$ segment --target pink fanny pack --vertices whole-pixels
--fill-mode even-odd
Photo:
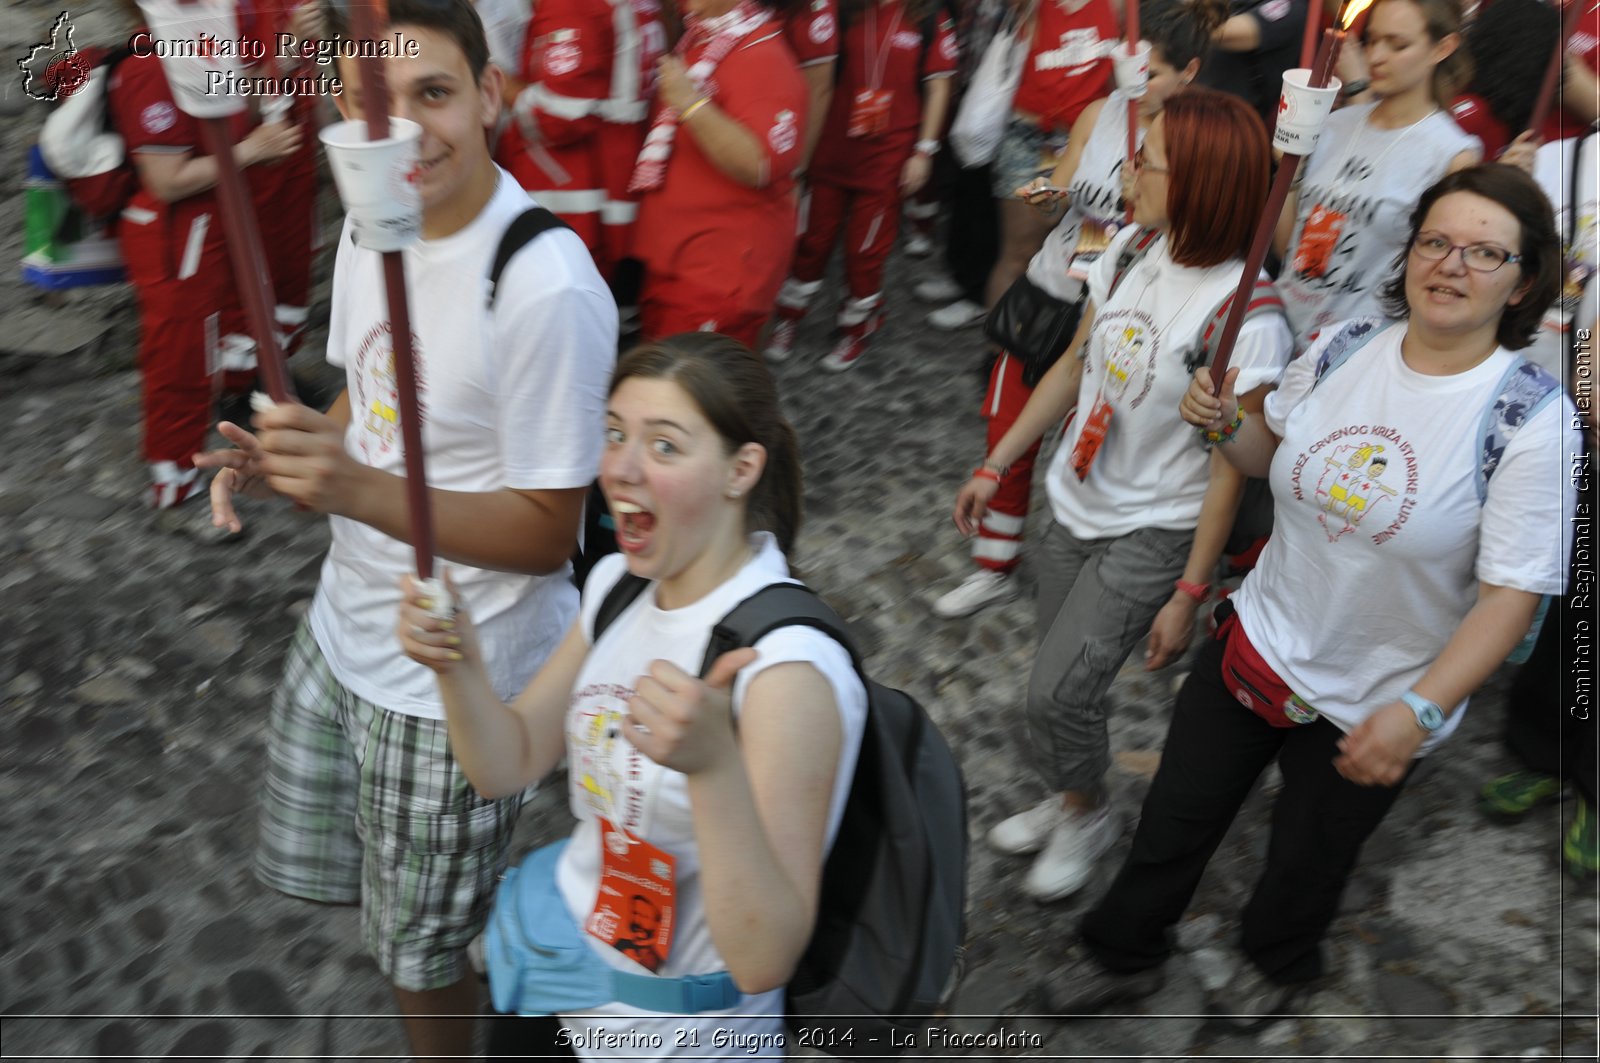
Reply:
[[[1248,708],[1272,726],[1286,728],[1310,723],[1319,718],[1319,713],[1292,691],[1266,662],[1251,643],[1229,602],[1228,614],[1217,630],[1216,637],[1225,641],[1222,668],[1224,685],[1240,704]]]

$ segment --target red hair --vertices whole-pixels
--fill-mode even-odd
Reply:
[[[1182,266],[1209,267],[1247,254],[1270,183],[1270,151],[1266,129],[1256,112],[1235,95],[1193,87],[1168,99],[1162,113],[1169,171],[1166,212],[1170,222],[1170,254]]]

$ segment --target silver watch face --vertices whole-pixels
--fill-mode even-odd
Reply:
[[[1423,727],[1430,731],[1434,731],[1441,727],[1444,721],[1444,717],[1440,708],[1434,705],[1428,705],[1417,710],[1418,718]]]

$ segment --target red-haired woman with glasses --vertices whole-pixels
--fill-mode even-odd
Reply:
[[[1235,96],[1193,89],[1173,95],[1146,134],[1132,186],[1135,224],[1122,230],[1088,273],[1088,304],[1069,352],[1044,375],[1010,430],[1000,439],[957,497],[955,519],[962,532],[973,535],[1007,468],[1071,408],[1077,407],[1046,478],[1054,519],[1039,548],[1037,610],[1040,645],[1029,680],[1026,710],[1032,748],[1049,793],[1041,803],[998,824],[988,835],[991,846],[1009,854],[1039,853],[1025,883],[1026,892],[1042,901],[1066,897],[1087,883],[1095,861],[1120,835],[1120,820],[1109,804],[1104,780],[1110,761],[1106,693],[1133,646],[1148,634],[1147,667],[1160,667],[1184,651],[1236,510],[1244,480],[1174,416],[1205,328],[1237,285],[1254,223],[1253,208],[1267,193],[1269,157],[1265,130],[1254,111]],[[1290,334],[1280,311],[1247,320],[1234,353],[1248,407],[1257,409],[1289,358]],[[1271,305],[1269,283],[1256,292]]]
[[[1198,369],[1179,410],[1187,422],[1226,440],[1216,451],[1244,476],[1268,477],[1277,506],[1274,533],[1254,570],[1219,613],[1222,623],[1178,695],[1164,749],[1127,862],[1081,928],[1088,955],[1055,975],[1046,996],[1053,1009],[1084,1011],[1144,995],[1160,987],[1169,935],[1259,773],[1275,760],[1282,774],[1264,870],[1242,916],[1240,973],[1207,1002],[1220,1023],[1247,1030],[1286,1012],[1323,969],[1320,945],[1363,844],[1387,813],[1414,764],[1457,728],[1470,695],[1528,633],[1541,595],[1561,593],[1565,572],[1564,535],[1574,496],[1564,461],[1580,447],[1560,384],[1512,352],[1525,348],[1561,284],[1560,255],[1549,203],[1528,176],[1506,165],[1487,165],[1449,175],[1425,191],[1412,217],[1400,272],[1383,289],[1389,316],[1334,325],[1293,365],[1260,412],[1238,405],[1233,370],[1214,397],[1209,370]]]

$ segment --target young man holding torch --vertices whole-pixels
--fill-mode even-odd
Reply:
[[[222,469],[211,487],[215,522],[238,530],[232,494],[256,486],[332,517],[333,540],[313,607],[294,640],[271,721],[256,872],[272,887],[316,901],[362,904],[365,942],[395,990],[416,1057],[470,1054],[472,1024],[442,1017],[477,1013],[478,1001],[463,951],[483,923],[523,797],[485,801],[469,786],[448,749],[445,722],[431,674],[399,654],[392,628],[401,577],[413,571],[389,318],[376,251],[355,245],[347,230],[339,242],[327,357],[347,370],[347,389],[326,414],[288,403],[256,416],[257,436],[225,423],[220,429],[239,449],[200,456],[196,464]],[[491,159],[485,134],[500,112],[501,74],[488,63],[482,24],[468,1],[390,0],[388,34],[398,31],[418,46],[383,62],[396,116],[421,124],[419,163],[412,176],[422,203],[421,241],[404,250],[438,553],[450,561],[455,592],[477,617],[495,686],[508,698],[535,672],[574,618],[578,594],[565,577],[587,489],[598,469],[606,388],[614,360],[617,320],[611,296],[575,234],[547,232],[512,258],[490,307],[487,275],[503,232],[530,205],[526,195]],[[341,110],[356,118],[362,103],[355,60],[340,59]]]

